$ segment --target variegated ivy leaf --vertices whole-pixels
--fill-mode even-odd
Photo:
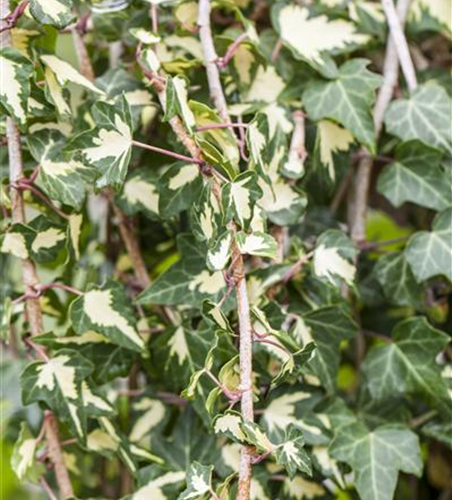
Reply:
[[[308,8],[295,5],[289,5],[282,3],[275,6],[272,12],[273,23],[283,43],[288,46],[296,58],[304,60],[329,77],[334,77],[337,73],[335,65],[329,54],[343,53],[366,43],[370,40],[369,36],[357,32],[356,26],[352,23],[341,19],[329,20],[326,15],[311,16]]]
[[[218,201],[212,189],[211,183],[206,183],[198,199],[195,203],[190,213],[191,228],[196,239],[200,241],[206,241],[209,245],[216,238],[222,219]]]
[[[414,317],[400,323],[395,327],[392,336],[393,343],[373,347],[367,355],[363,365],[363,372],[372,397],[380,401],[392,398],[397,395],[418,395],[447,416],[451,414],[450,396],[447,386],[441,376],[441,368],[433,361],[450,340],[448,335],[430,326],[423,317]]]
[[[81,86],[97,94],[103,95],[104,93],[88,79],[78,72],[75,68],[65,61],[53,55],[44,55],[40,58],[43,63],[55,76],[59,85],[64,86],[71,83]]]
[[[96,172],[92,167],[88,167],[70,157],[62,152],[63,147],[67,142],[67,138],[57,130],[52,130],[46,129],[32,133],[28,138],[28,145],[33,156],[40,166],[38,174],[37,183],[51,199],[73,207],[77,210],[81,209],[85,198],[89,183],[93,181],[96,176]]]
[[[217,415],[213,421],[212,426],[215,433],[220,436],[225,436],[231,439],[235,442],[240,443],[246,442],[246,434],[242,431],[241,425],[243,421],[242,417],[240,413],[230,410],[223,414]]]
[[[23,402],[27,405],[38,401],[46,404],[62,418],[69,423],[74,434],[84,441],[86,430],[86,417],[82,393],[82,381],[88,377],[93,370],[93,365],[85,358],[75,351],[67,349],[61,349],[57,355],[46,361],[37,361],[28,365],[21,375],[21,381]]]
[[[93,389],[87,381],[83,381],[81,385],[81,390],[83,402],[84,407],[87,415],[94,416],[110,416],[114,414],[114,410],[111,404],[102,396],[97,391]]]
[[[99,189],[109,186],[119,189],[122,185],[126,176],[131,153],[133,139],[132,134],[132,122],[130,108],[123,94],[112,104],[100,101],[96,102],[92,109],[92,114],[95,125],[93,129],[80,134],[73,139],[68,146],[68,150],[74,154],[76,159],[80,159],[86,166],[97,168],[98,176],[96,185]]]
[[[169,120],[176,115],[180,116],[184,124],[191,133],[196,124],[194,115],[188,104],[187,81],[181,76],[177,76],[173,78],[168,77],[166,83],[166,93],[165,114],[164,119]]]
[[[45,471],[44,465],[36,460],[36,450],[38,443],[37,439],[33,435],[25,422],[22,422],[20,432],[14,447],[11,459],[11,467],[20,481],[26,480],[34,483],[38,482],[40,477]]]
[[[181,471],[170,471],[158,476],[148,481],[145,485],[140,488],[131,496],[131,500],[147,500],[154,499],[169,500],[172,498],[176,498],[175,496],[180,490],[180,485],[185,479],[185,472]],[[168,494],[174,495],[169,498]],[[167,493],[170,488],[171,492]]]
[[[135,445],[129,442],[127,438],[122,434],[114,423],[107,417],[103,416],[98,419],[102,429],[106,433],[110,439],[110,444],[115,446],[115,451],[132,474],[136,473],[138,468],[132,449]]]
[[[395,491],[399,471],[420,476],[422,471],[422,462],[418,437],[406,427],[394,425],[381,426],[371,431],[361,422],[356,421],[339,429],[330,447],[331,452],[334,457],[349,464],[354,471],[356,488],[362,500],[385,500],[392,499]]]
[[[254,232],[250,234],[241,231],[236,234],[236,241],[240,251],[242,254],[257,255],[255,256],[265,257],[273,259],[276,258],[278,246],[274,238],[268,234],[260,232]]]
[[[153,171],[145,169],[140,169],[133,172],[126,180],[124,184],[123,189],[118,198],[117,203],[127,215],[133,215],[139,212],[143,212],[152,218],[159,216],[159,194],[157,186],[157,178]]]
[[[375,90],[381,85],[381,77],[367,70],[368,60],[362,59],[353,59],[343,64],[339,69],[336,79],[325,82],[312,82],[303,94],[303,102],[310,119],[317,121],[325,119],[329,119],[339,123],[349,130],[360,143],[368,147],[371,151],[375,153],[375,133],[371,110],[375,97]]]
[[[69,104],[70,95],[68,89],[62,87],[58,82],[54,74],[49,67],[45,67],[44,74],[46,84],[45,91],[46,99],[55,106],[57,112],[60,117],[66,120],[70,118],[73,113]]]
[[[275,454],[276,462],[284,467],[287,471],[290,479],[294,479],[295,474],[299,471],[310,476],[312,475],[312,470],[310,457],[304,448],[304,440],[302,432],[291,425],[287,430],[284,442],[277,446],[274,453]]]
[[[247,230],[253,217],[254,207],[257,200],[263,195],[257,181],[257,174],[253,171],[247,171],[240,174],[231,182],[224,185],[222,189],[222,203],[226,220],[234,219],[243,229]]]
[[[226,231],[218,237],[214,245],[208,250],[207,255],[207,260],[206,260],[208,268],[213,271],[220,271],[224,269],[227,265],[230,259],[231,255],[231,246],[233,239],[233,231]]]
[[[142,338],[137,331],[135,316],[131,307],[128,302],[127,296],[122,286],[116,282],[110,281],[102,287],[93,289],[85,293],[80,297],[73,301],[70,307],[70,315],[74,329],[77,333],[82,334],[90,330],[93,330],[104,335],[114,343],[125,348],[140,352],[144,349],[145,344]]]
[[[80,335],[76,335],[56,336],[50,333],[38,336],[34,338],[35,342],[56,350],[67,348],[76,350],[92,362],[94,366],[94,370],[91,376],[95,382],[101,384],[107,382],[116,377],[121,376],[126,376],[130,369],[130,367],[134,361],[134,357],[130,355],[130,351],[118,346],[114,344],[105,336],[93,331],[87,331]]]
[[[67,237],[67,247],[71,258],[77,261],[80,257],[80,240],[83,222],[83,218],[82,214],[77,214],[75,213],[70,215],[68,220]]]
[[[27,246],[25,237],[22,231],[15,231],[13,228],[5,234],[3,236],[1,240],[0,252],[2,253],[9,254],[21,259],[25,259],[29,258],[29,252]]]
[[[0,89],[0,103],[19,125],[25,125],[27,120],[28,102],[30,94],[30,84],[29,80],[33,72],[33,67],[29,59],[23,56],[19,50],[11,47],[2,47],[0,50],[0,66],[1,72]]]
[[[310,500],[323,499],[327,493],[326,488],[320,483],[309,481],[300,475],[296,475],[293,479],[286,479],[283,484],[282,500],[302,500],[306,498]]]
[[[147,397],[143,397],[133,405],[133,410],[139,412],[140,416],[135,421],[129,436],[130,441],[137,443],[141,442],[144,439],[155,429],[163,425],[166,420],[166,409],[164,404],[159,400]]]
[[[198,198],[203,185],[203,180],[199,165],[192,163],[187,163],[177,162],[167,169],[159,180],[158,185],[159,198],[158,209],[162,217],[171,217],[192,206]]]
[[[227,164],[227,169],[235,176],[238,172],[237,164],[238,165],[240,158],[237,142],[237,138],[230,128],[215,128],[196,133],[200,137],[205,141],[210,143],[217,148],[220,153],[224,156],[224,163]],[[196,127],[201,127],[223,123],[217,112],[200,102],[190,101],[189,106],[195,117]]]
[[[451,6],[448,0],[415,0],[409,12],[409,20],[415,23],[416,30],[425,31],[430,31],[434,30],[439,32],[450,38],[452,37],[450,21],[451,13]]]
[[[202,311],[203,315],[207,320],[215,325],[220,329],[234,335],[234,332],[226,316],[222,311],[219,305],[209,300],[204,300],[202,307]]]
[[[211,483],[212,479],[213,466],[206,466],[194,461],[191,465],[186,477],[186,488],[177,499],[180,500],[186,500],[198,498],[212,491]]]
[[[162,39],[157,35],[153,34],[152,32],[147,30],[143,28],[132,28],[131,30],[130,28],[130,33],[139,41],[143,44],[146,45],[151,45],[159,43]]]
[[[195,240],[186,236],[179,236],[178,241],[182,259],[156,279],[138,298],[139,304],[163,304],[168,305],[185,304],[197,307],[206,299],[219,300],[226,289],[226,285],[223,273],[219,271],[211,272],[206,267],[205,256],[199,248]]]
[[[423,281],[434,276],[444,275],[452,282],[452,248],[450,244],[452,237],[452,209],[449,208],[437,214],[433,222],[431,232],[424,231],[420,231],[414,234],[409,240],[405,249],[405,257],[409,263],[415,276],[418,281]]]
[[[392,102],[385,115],[385,124],[388,132],[405,141],[417,139],[429,146],[440,148],[447,152],[452,154],[452,127],[449,114],[452,104],[451,99],[445,90],[441,86],[430,84],[425,84],[420,86],[412,93],[408,99],[399,99]]]
[[[253,422],[247,421],[242,421],[240,427],[245,437],[245,441],[255,447],[258,453],[263,454],[267,453],[271,453],[275,450],[275,445],[270,441],[265,432],[259,425]]]
[[[336,175],[334,165],[334,154],[340,152],[346,152],[354,141],[352,134],[348,130],[341,127],[335,123],[329,120],[322,120],[318,123],[317,130],[317,141],[316,145],[319,150],[320,161],[322,166],[326,168],[330,179],[335,182]]]
[[[342,231],[336,230],[327,230],[318,238],[314,252],[313,261],[314,271],[316,275],[329,281],[334,284],[337,284],[336,277],[343,279],[349,286],[353,284],[356,272],[356,268],[353,262],[357,254],[357,250],[353,245],[351,241]]]
[[[269,124],[267,119],[264,114],[259,113],[252,122],[249,123],[246,132],[246,139],[251,158],[256,166],[258,166],[262,172],[266,171],[266,165],[270,159],[268,155],[269,131]]]
[[[24,238],[26,247],[29,255],[37,262],[51,262],[55,260],[58,254],[64,246],[66,241],[66,232],[64,228],[53,223],[45,215],[40,215],[34,219],[28,224],[14,224],[11,229],[15,233],[20,233]]]
[[[64,28],[74,20],[73,5],[72,0],[30,0],[30,11],[31,13],[38,23],[44,24],[48,24],[58,29]]]
[[[428,147],[417,141],[411,141],[399,145],[396,151],[395,163],[386,166],[379,176],[377,187],[378,191],[389,199],[395,207],[401,206],[404,202],[409,201],[434,210],[442,210],[450,206],[452,199],[452,177],[441,168],[441,154],[438,150]]]
[[[407,306],[416,308],[420,308],[423,301],[423,287],[416,280],[412,270],[403,253],[395,253],[382,256],[377,262],[373,271],[384,291],[385,295],[391,303],[403,306]]]

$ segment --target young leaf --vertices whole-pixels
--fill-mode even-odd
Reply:
[[[272,236],[261,232],[254,232],[250,234],[241,231],[236,234],[236,241],[240,251],[243,254],[255,255],[257,256],[271,258],[276,258],[277,252],[277,243]]]
[[[193,128],[196,124],[194,115],[191,109],[189,108],[187,98],[187,83],[185,79],[179,75],[173,78],[168,77],[166,84],[166,106],[164,119],[168,121],[173,117],[177,115],[181,117],[189,132],[192,132]]]
[[[375,134],[373,121],[371,113],[371,108],[375,99],[375,90],[381,85],[381,77],[367,70],[368,61],[364,59],[353,59],[341,65],[337,78],[326,82],[312,82],[303,94],[303,99],[309,118],[316,121],[326,119],[330,119],[336,121],[348,129],[359,142],[375,153]]]
[[[127,297],[123,288],[120,284],[111,281],[102,287],[93,289],[85,293],[71,304],[70,309],[70,315],[74,329],[77,333],[82,334],[90,330],[93,330],[104,335],[117,345],[136,351],[141,352],[146,345],[136,329],[136,323],[132,308],[128,303]]]
[[[262,192],[257,182],[257,176],[255,172],[251,171],[246,171],[239,175],[231,182],[224,185],[222,189],[222,204],[226,214],[227,219],[234,218],[244,230],[248,229],[253,216],[254,206],[257,200],[262,196]]]
[[[178,498],[178,500],[186,500],[198,498],[212,490],[211,486],[213,466],[206,466],[194,461],[191,465],[186,478],[187,487]]]
[[[233,235],[232,231],[227,231],[220,235],[214,245],[209,250],[207,253],[207,264],[209,269],[213,271],[220,271],[224,269],[227,265],[230,259],[232,239],[233,239]]]
[[[310,457],[304,448],[304,440],[302,432],[291,425],[287,430],[284,442],[278,445],[275,450],[275,456],[277,463],[283,466],[287,471],[290,478],[293,479],[297,471],[303,472],[305,474],[312,475],[312,470]]]

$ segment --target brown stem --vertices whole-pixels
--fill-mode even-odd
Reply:
[[[365,223],[367,210],[368,196],[373,162],[369,152],[365,151],[366,154],[360,162],[350,199],[348,218],[351,237],[356,242],[362,242],[365,238]],[[392,35],[388,40],[385,56],[383,75],[383,83],[378,93],[376,105],[374,111],[374,121],[377,137],[381,131],[385,112],[392,98],[398,79],[398,71],[399,63],[397,46]],[[411,0],[400,0],[397,4],[397,14],[400,21],[400,26],[404,25]]]
[[[213,41],[211,30],[210,22],[211,4],[210,0],[199,0],[199,8],[198,19],[199,33],[204,56],[204,62],[206,70],[211,98],[222,119],[227,123],[231,121],[228,113],[226,100],[224,94],[221,83],[219,69],[217,65],[218,57]]]
[[[93,67],[85,44],[80,30],[75,27],[71,29],[74,45],[74,46],[79,64],[79,68],[82,75],[83,75],[91,81],[94,81],[95,75]]]
[[[50,452],[50,457],[55,469],[55,474],[61,497],[66,498],[75,496],[73,490],[68,471],[64,462],[60,444],[57,424],[51,412],[47,412],[46,425],[46,437]],[[17,183],[24,175],[19,131],[12,119],[7,117],[7,131],[9,162],[10,180],[11,184]],[[29,298],[26,302],[26,314],[32,336],[40,335],[43,331],[42,315],[38,298]],[[22,277],[26,292],[32,292],[38,283],[38,279],[34,262],[25,258],[22,262]],[[25,223],[25,214],[22,194],[19,190],[11,189],[12,218],[14,222]],[[8,5],[8,1],[2,0],[0,4],[0,12],[4,12]],[[4,32],[2,37],[4,42],[6,32]]]
[[[193,163],[200,165],[204,165],[206,163],[198,158],[192,158],[185,155],[179,154],[172,151],[161,148],[143,143],[134,140],[132,143],[135,146],[155,152],[169,156],[184,162]]]
[[[3,17],[3,10],[1,19],[2,18],[4,22],[0,29],[0,33],[4,32],[13,28],[16,24],[18,20],[23,14],[30,2],[26,0],[19,3],[15,9],[9,14],[5,17]]]
[[[21,190],[28,190],[32,193],[38,198],[42,201],[57,214],[64,219],[69,220],[69,216],[64,212],[54,205],[52,201],[44,194],[30,182],[25,182],[21,180],[11,186],[14,188]]]
[[[222,68],[222,69],[226,67],[237,51],[241,43],[248,37],[247,33],[243,33],[238,36],[234,42],[229,46],[224,56],[217,58],[217,63],[218,67]]]

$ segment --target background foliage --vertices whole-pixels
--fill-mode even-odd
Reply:
[[[418,79],[408,89],[403,72],[389,92],[393,98],[386,110],[375,102],[387,82],[388,23],[379,1],[213,1],[211,20],[223,88],[234,127],[222,128],[225,118],[206,79],[205,58],[199,36],[196,1],[130,1],[32,0],[22,4],[3,2],[3,13],[16,12],[2,35],[1,128],[3,145],[1,154],[2,264],[1,377],[1,495],[16,500],[59,496],[48,439],[42,437],[48,409],[56,416],[65,465],[77,498],[178,499],[236,499],[240,448],[249,445],[254,458],[251,492],[252,500],[351,499],[374,500],[451,499],[451,328],[452,233],[450,31],[451,12],[449,0],[412,0],[404,27]],[[249,422],[241,413],[239,309],[235,291],[244,278],[237,266],[243,254],[254,342],[252,387],[255,401],[255,422]],[[13,143],[23,152],[23,174],[11,178]],[[30,286],[21,270],[34,262],[40,282]],[[29,307],[37,302],[44,326],[36,333]],[[17,192],[25,205],[25,220],[17,219]],[[21,133],[16,144],[11,129]]]

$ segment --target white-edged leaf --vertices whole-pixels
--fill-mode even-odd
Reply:
[[[209,269],[213,271],[220,271],[224,269],[227,265],[230,259],[231,253],[231,246],[233,238],[233,234],[232,231],[227,231],[220,235],[217,239],[214,245],[208,250],[207,255],[207,259],[206,261]]]
[[[318,238],[313,257],[313,263],[314,271],[316,275],[329,281],[335,285],[337,276],[342,279],[349,285],[353,284],[356,272],[356,268],[353,262],[357,252],[352,243],[343,232],[336,230],[328,230]]]
[[[138,332],[136,326],[136,321],[131,307],[128,303],[127,297],[122,286],[117,283],[110,281],[101,288],[93,289],[85,293],[71,304],[70,313],[71,318],[74,328],[77,333],[82,334],[90,330],[94,330],[108,337],[113,343],[135,351],[141,352],[144,348],[145,344]]]
[[[38,22],[42,24],[48,24],[58,29],[64,28],[72,22],[74,18],[73,8],[73,4],[72,0],[30,0],[30,11],[32,15],[36,20]]]
[[[30,85],[29,80],[33,71],[33,67],[29,59],[23,56],[20,51],[12,47],[2,47],[0,50],[0,103],[14,119],[19,125],[25,125],[27,120],[28,102],[30,94]]]
[[[194,461],[191,465],[186,477],[186,488],[177,499],[180,500],[186,500],[198,498],[211,491],[212,487],[211,486],[213,466],[206,466]]]
[[[335,123],[329,120],[322,120],[318,123],[317,134],[318,134],[317,138],[321,164],[326,168],[330,179],[334,182],[336,175],[335,176],[334,160],[334,154],[340,152],[346,152],[354,141],[352,134],[348,130],[341,127]]]
[[[11,467],[20,481],[27,480],[33,482],[37,482],[45,470],[44,465],[39,463],[36,459],[36,450],[38,443],[25,422],[22,422],[20,432],[14,447],[11,459]]]
[[[254,232],[250,234],[241,231],[236,234],[236,241],[241,253],[274,259],[277,255],[278,245],[274,238],[270,235],[262,232]]]
[[[26,259],[30,256],[27,248],[26,241],[25,237],[23,233],[18,231],[9,231],[3,235],[0,248],[1,253],[9,254],[21,259]]]
[[[310,476],[312,475],[312,470],[310,457],[304,448],[304,440],[302,432],[292,425],[287,429],[283,444],[279,444],[275,449],[275,456],[277,463],[283,466],[287,471],[290,478],[293,479],[297,471],[299,471]]]

